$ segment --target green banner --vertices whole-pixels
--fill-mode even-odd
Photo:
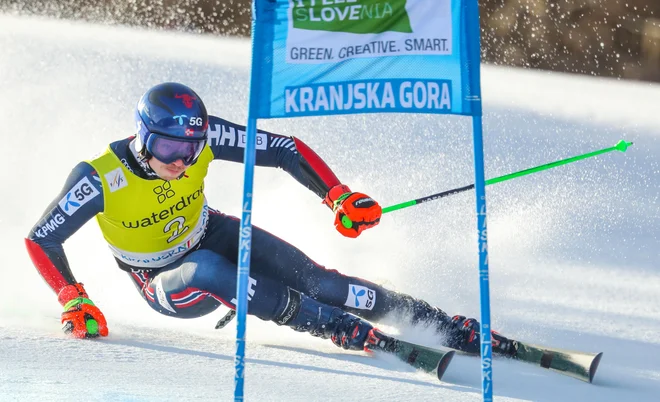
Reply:
[[[293,0],[293,6],[292,15],[294,28],[323,31],[342,32],[361,34],[376,34],[390,31],[408,33],[412,33],[410,22],[406,9],[406,0]]]

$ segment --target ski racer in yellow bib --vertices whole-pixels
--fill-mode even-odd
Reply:
[[[25,240],[27,250],[37,270],[56,294],[64,309],[61,319],[65,332],[79,338],[105,336],[109,334],[106,318],[90,299],[84,287],[73,275],[62,246],[64,241],[95,216],[119,267],[127,273],[146,302],[159,313],[180,318],[193,318],[208,314],[223,304],[234,310],[239,239],[239,219],[210,209],[204,196],[204,180],[212,160],[242,162],[245,127],[208,114],[201,98],[191,89],[179,83],[164,83],[147,90],[138,103],[135,115],[137,135],[110,144],[99,157],[77,164],[62,188]],[[253,227],[252,235],[249,314],[319,336],[347,349],[362,349],[368,343],[377,344],[386,336],[370,324],[396,311],[406,317],[404,324],[427,323],[434,326],[447,346],[478,354],[480,345],[479,322],[462,316],[449,317],[444,311],[412,296],[392,291],[361,278],[347,276],[319,265],[295,247],[257,227]],[[334,214],[334,226],[343,236],[354,237],[379,223],[382,211],[377,202],[341,183],[321,158],[298,138],[258,131],[256,165],[280,167],[321,198]],[[514,354],[512,342],[493,332],[494,352]],[[346,216],[354,223],[347,229],[340,223]]]
[[[159,186],[154,187],[153,180],[144,179],[130,173],[115,154],[109,149],[99,157],[87,162],[98,171],[99,177],[107,177],[109,180],[102,180],[105,210],[96,217],[104,237],[115,256],[137,267],[160,267],[167,264],[196,245],[204,234],[208,220],[208,209],[203,192],[204,180],[213,157],[212,151],[206,146],[195,164],[186,170],[186,180],[165,181]],[[146,200],[139,204],[133,200]]]

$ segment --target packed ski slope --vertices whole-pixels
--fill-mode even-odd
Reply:
[[[5,173],[0,178],[0,244],[4,260],[0,267],[0,401],[127,401],[230,400],[233,396],[234,327],[214,331],[215,320],[227,310],[196,320],[179,320],[158,315],[144,303],[124,273],[118,270],[94,223],[88,224],[64,245],[75,274],[107,317],[111,332],[107,340],[83,341],[68,339],[59,331],[60,304],[31,264],[21,241],[58,191],[72,166],[102,150],[109,141],[131,135],[133,108],[140,93],[157,82],[172,80],[189,84],[201,94],[211,112],[241,123],[246,119],[250,45],[248,41],[142,31],[0,15],[0,135]],[[483,72],[486,174],[489,178],[609,146],[624,138],[636,144],[625,154],[614,153],[488,187],[492,311],[494,326],[505,334],[549,346],[605,353],[593,385],[516,362],[497,360],[494,366],[494,388],[497,401],[654,401],[660,394],[660,273],[660,156],[659,86],[485,66]],[[354,240],[342,238],[331,226],[332,216],[314,195],[281,171],[259,168],[256,177],[254,223],[291,242],[328,267],[374,280],[424,299],[450,312],[478,316],[479,308],[473,192],[387,214],[379,227]],[[449,116],[363,115],[326,118],[262,121],[263,128],[304,138],[352,188],[369,193],[385,206],[473,183],[470,120]],[[246,395],[250,401],[347,401],[359,399],[401,401],[479,401],[481,396],[479,360],[457,355],[441,383],[394,360],[344,352],[327,342],[252,318],[248,320]],[[242,187],[242,165],[219,162],[212,166],[206,189],[211,205],[228,213],[238,214]],[[382,326],[411,340],[437,346],[436,338],[422,329]]]

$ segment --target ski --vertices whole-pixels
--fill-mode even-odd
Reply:
[[[404,362],[415,368],[434,375],[441,380],[455,353],[452,349],[446,351],[427,347],[404,341],[382,333],[378,330],[374,329],[370,333],[365,346],[365,350],[371,352],[384,352],[395,356]]]
[[[592,383],[602,357],[603,353],[591,353],[553,348],[527,343],[509,338],[513,345],[514,350],[508,353],[498,353],[497,349],[492,350],[495,356],[508,358],[540,366],[540,367],[587,382]],[[374,330],[367,340],[365,350],[372,352],[384,352],[394,355],[404,362],[415,368],[434,375],[441,380],[456,351],[461,355],[478,356],[478,355],[452,349],[444,350],[435,349],[404,341],[383,333],[378,330]],[[216,329],[224,327],[235,316],[235,310],[230,310],[224,317],[219,320]]]
[[[595,375],[603,353],[591,353],[553,348],[528,343],[508,338],[512,342],[513,349],[505,353],[498,351],[496,347],[492,348],[494,356],[507,358],[540,366],[540,367],[590,383],[592,382]],[[478,354],[469,353],[456,350],[460,355],[478,356]]]
[[[537,365],[543,368],[587,382],[592,383],[602,357],[603,353],[590,353],[553,348],[531,344],[515,340],[513,340],[514,347],[516,351],[512,358],[521,361]]]

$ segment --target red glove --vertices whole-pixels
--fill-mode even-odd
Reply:
[[[103,314],[93,303],[88,297],[81,282],[75,284],[67,285],[59,292],[58,297],[59,302],[64,306],[64,311],[61,316],[62,328],[65,333],[77,338],[90,338],[108,335],[107,323]]]
[[[343,236],[354,238],[358,237],[363,230],[376,226],[379,222],[382,214],[382,210],[379,204],[373,199],[362,193],[353,193],[347,186],[339,184],[331,188],[323,201],[332,209],[335,214],[335,227]]]

